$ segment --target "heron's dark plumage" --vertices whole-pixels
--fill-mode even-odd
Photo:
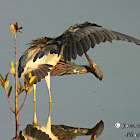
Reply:
[[[105,42],[107,41],[111,42],[114,40],[120,40],[130,42],[132,42],[138,45],[140,44],[140,40],[136,39],[132,37],[118,32],[106,29],[98,25],[93,23],[86,22],[82,24],[77,24],[73,26],[72,26],[68,29],[60,36],[54,39],[61,42],[61,44],[59,47],[60,50],[63,47],[61,46],[65,46],[63,53],[64,59],[65,61],[69,60],[70,61],[72,57],[72,59],[76,59],[77,55],[81,56],[91,48],[94,48],[95,45],[101,43],[101,42]],[[68,49],[69,51],[70,49],[70,55],[69,53]],[[73,52],[72,56],[71,53],[71,52]]]
[[[39,57],[39,59],[43,57],[44,55],[48,55],[48,53],[54,54],[53,53],[57,54],[58,53],[57,50],[57,46],[54,44],[50,44],[48,45],[47,45],[41,48],[38,52],[34,57],[33,62],[35,62]]]
[[[57,45],[59,45],[59,42],[54,40],[53,39],[53,38],[46,39],[48,38],[46,37],[43,38],[39,38],[35,40],[34,40],[30,43],[29,44],[31,45],[23,54],[20,58],[19,61],[18,72],[18,76],[20,79],[22,72],[23,72],[26,65],[28,61],[30,61],[32,58],[34,63],[39,57],[39,59],[43,57],[44,55],[48,55],[48,53],[54,54],[53,53],[57,54],[59,52],[58,49]],[[36,71],[34,71],[34,73],[39,73]],[[49,66],[51,65],[46,65]],[[41,80],[36,80],[39,81]],[[47,71],[48,73],[48,70]],[[37,74],[36,75],[37,77]]]
[[[46,78],[44,77],[48,75],[48,71],[49,73],[51,69],[49,69],[53,67],[54,66],[47,64],[42,64],[40,65],[39,65],[37,69],[33,70],[30,72],[32,75],[32,76],[36,76],[36,82],[35,83],[42,81],[40,80],[42,79]],[[25,77],[27,81],[28,83],[29,81],[29,73],[27,73],[26,75],[25,73]]]
[[[112,42],[114,40],[120,40],[130,42],[132,42],[138,45],[140,44],[140,40],[136,39],[132,37],[118,32],[106,29],[96,24],[93,24],[91,23],[86,22],[82,24],[73,25],[75,26],[69,28],[69,29],[65,31],[63,35],[59,37],[58,37],[57,41],[58,39],[64,46],[69,48],[70,46],[72,49],[77,49],[77,54],[75,53],[75,56],[78,54],[80,56],[82,56],[82,54],[88,51],[90,47],[91,48],[94,48],[95,45],[101,43],[101,42],[105,42],[107,41]],[[77,46],[75,47],[71,47],[68,42],[67,44],[67,39],[70,35],[71,39],[71,42],[73,42],[72,45]],[[67,59],[67,57],[65,57],[66,55],[64,56],[65,62]],[[66,48],[63,53],[65,53],[63,54],[67,53],[65,52]],[[76,51],[71,50],[73,51],[71,52],[75,52]],[[70,57],[72,58],[76,58],[76,57]],[[74,41],[73,39],[74,37]]]
[[[137,39],[127,35],[114,31],[106,29],[99,25],[92,23],[87,22],[80,24],[76,24],[65,31],[64,32],[63,34],[58,37],[54,38],[47,38],[49,37],[39,38],[38,39],[31,41],[33,42],[29,43],[31,45],[23,54],[19,60],[18,75],[19,78],[23,72],[26,65],[29,60],[33,59],[33,62],[37,62],[35,61],[39,58],[40,60],[43,56],[48,55],[48,53],[54,54],[58,54],[58,57],[62,52],[62,56],[61,56],[65,61],[71,61],[71,59],[75,60],[77,57],[77,55],[82,56],[84,52],[85,54],[90,48],[94,48],[96,44],[100,44],[99,43],[108,41],[111,42],[114,40],[118,40],[130,42],[140,45],[140,40]],[[38,77],[42,77],[41,75]],[[37,70],[36,73],[38,73]]]

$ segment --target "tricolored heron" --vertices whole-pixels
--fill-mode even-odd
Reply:
[[[89,65],[92,70],[95,71],[95,67],[88,58],[87,51],[91,48],[94,48],[96,44],[98,44],[102,42],[107,42],[105,41],[111,42],[114,40],[118,40],[130,42],[140,45],[140,40],[137,39],[133,37],[114,31],[103,28],[103,27],[93,23],[85,22],[86,23],[79,24],[75,24],[75,25],[70,27],[69,29],[65,30],[63,34],[55,38],[45,37],[34,40],[30,43],[30,47],[23,53],[19,60],[18,72],[18,76],[20,79],[20,77],[28,79],[29,72],[33,74],[32,75],[36,76],[36,83],[40,81],[45,78],[48,88],[50,102],[52,102],[51,98],[50,87],[50,72],[53,67],[62,59],[64,59],[64,62],[71,61],[71,59],[75,60],[77,57],[77,55],[81,56],[85,54],[87,59],[88,59]],[[35,96],[35,92],[36,86],[34,83],[34,94]]]

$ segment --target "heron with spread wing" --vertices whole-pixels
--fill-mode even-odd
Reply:
[[[20,77],[28,79],[29,78],[28,76],[30,72],[33,76],[36,76],[36,83],[41,81],[41,80],[45,78],[48,87],[49,97],[50,102],[52,102],[50,88],[50,75],[52,68],[56,66],[59,61],[64,60],[65,63],[71,61],[71,59],[75,60],[77,57],[77,55],[82,56],[84,53],[89,63],[89,67],[96,73],[96,64],[92,62],[88,55],[87,56],[87,52],[90,48],[94,48],[96,44],[98,44],[102,42],[107,42],[105,41],[111,42],[114,40],[118,40],[130,42],[140,45],[140,40],[130,36],[114,31],[103,28],[103,27],[93,23],[85,22],[85,23],[79,24],[75,24],[75,25],[70,27],[69,29],[65,30],[63,34],[55,38],[45,37],[34,40],[30,43],[30,47],[23,53],[19,60],[18,72],[18,76],[20,79]],[[34,86],[34,94],[35,96],[36,85],[35,83]],[[34,118],[34,123],[36,122]],[[59,70],[59,65],[58,68]]]

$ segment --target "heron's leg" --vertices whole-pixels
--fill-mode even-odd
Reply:
[[[34,92],[34,96],[33,94],[34,98],[34,110],[33,123],[35,125],[37,125],[37,121],[36,112],[36,84],[33,84]]]
[[[45,78],[48,88],[49,95],[50,103],[52,103],[51,97],[50,86],[50,72],[48,72],[48,74]]]
[[[51,103],[52,105],[51,101],[49,105],[49,110],[48,119],[46,125],[46,129],[49,131],[51,131]]]
[[[92,70],[95,71],[95,68],[96,64],[94,63],[93,62],[90,57],[89,57],[87,53],[85,53],[85,55],[87,59]]]

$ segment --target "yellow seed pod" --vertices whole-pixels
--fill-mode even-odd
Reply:
[[[17,31],[14,25],[12,24],[10,24],[10,30],[13,32],[14,36],[17,32]]]
[[[15,74],[15,68],[13,66],[10,70],[11,73],[14,74]]]

